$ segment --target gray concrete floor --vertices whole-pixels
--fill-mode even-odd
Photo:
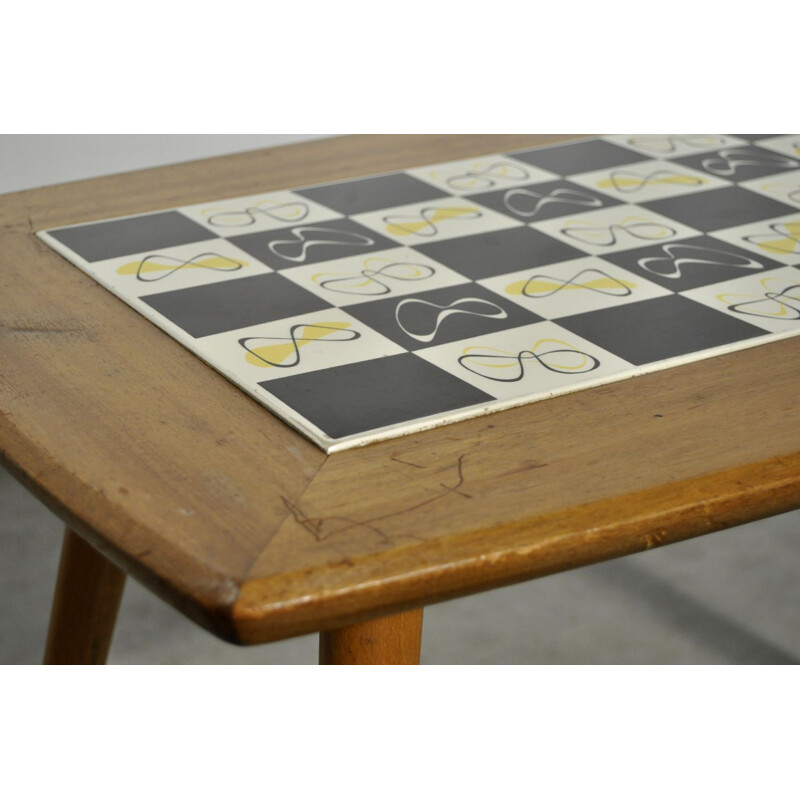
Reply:
[[[797,576],[800,565],[800,512],[795,512],[645,553],[433,606],[426,610],[422,660],[426,664],[795,664],[800,662],[800,597]],[[6,472],[0,468],[0,664],[35,664],[41,661],[60,550],[63,524]],[[309,636],[245,649],[219,641],[130,579],[125,590],[109,661],[113,664],[316,664],[317,637]]]

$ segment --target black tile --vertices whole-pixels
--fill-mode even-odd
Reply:
[[[753,146],[736,146],[719,149],[718,151],[672,159],[676,162],[725,179],[737,182],[779,173],[789,170],[800,168],[800,161],[776,152]]]
[[[444,192],[403,172],[392,174],[306,188],[296,191],[296,193],[343,214],[350,215],[425,201],[446,196]]]
[[[275,269],[280,269],[369,253],[398,246],[396,243],[348,219],[339,219],[316,224],[297,226],[230,237],[228,240],[262,262]]]
[[[797,209],[736,185],[642,203],[643,207],[706,233],[746,224],[793,213]]]
[[[49,231],[51,236],[74,251],[88,262],[92,262],[207,240],[216,239],[215,235],[177,211],[168,211],[160,213],[94,223]]]
[[[510,229],[419,245],[413,248],[467,277],[476,280],[552,263],[585,257],[585,253],[529,227],[516,227]]]
[[[541,317],[477,284],[469,283],[405,296],[348,306],[347,312],[393,341],[410,350],[433,346],[530,324],[541,321]]]
[[[534,222],[619,205],[620,201],[600,194],[590,189],[565,181],[552,181],[472,195],[469,198],[487,207],[523,221]]]
[[[262,382],[261,386],[302,415],[332,438],[338,438],[470,406],[491,402],[494,398],[412,354],[408,353]]]
[[[731,136],[751,142],[755,142],[760,139],[771,138],[780,134],[728,134]]]
[[[594,139],[583,142],[535,149],[521,152],[509,153],[512,157],[562,176],[566,176],[643,161],[649,159],[645,155],[599,139]]]
[[[331,307],[326,302],[276,273],[271,273],[145,296],[141,299],[162,315],[194,337],[200,337],[311,312]]]
[[[558,319],[558,324],[635,365],[643,365],[764,335],[764,331],[678,294]]]
[[[703,236],[604,255],[604,259],[676,292],[737,278],[780,267],[779,263],[719,240]]]

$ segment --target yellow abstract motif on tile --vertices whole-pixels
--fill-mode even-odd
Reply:
[[[207,222],[213,226],[226,227],[246,227],[255,223],[258,214],[283,222],[295,222],[304,219],[308,216],[310,209],[308,204],[304,202],[289,202],[271,205],[269,201],[262,201],[240,210],[221,208],[214,208],[204,209],[202,213]]]
[[[436,223],[459,218],[474,218],[482,216],[478,208],[470,206],[451,206],[426,209],[421,211],[418,217],[408,217],[408,222],[389,222],[390,219],[407,219],[401,215],[385,218],[387,233],[397,236],[405,236],[415,234],[421,234],[427,229],[433,229],[428,235],[432,235],[437,232]]]
[[[758,295],[731,293],[722,293],[715,297],[731,309],[756,316],[795,320],[800,319],[800,309],[797,305],[800,301],[800,284],[787,284],[784,278],[768,277],[759,281],[764,290],[764,295]],[[784,285],[783,290],[777,290],[780,285]]]
[[[636,288],[637,284],[623,279],[616,279],[606,274],[599,277],[578,282],[558,281],[545,276],[532,278],[522,281],[518,281],[508,285],[505,290],[507,294],[528,296],[549,295],[565,290],[587,290],[605,293],[611,293],[622,288],[629,290]]]
[[[297,361],[299,357],[299,349],[315,341],[321,340],[332,336],[339,331],[344,331],[352,326],[349,322],[338,321],[293,326],[290,337],[279,343],[255,347],[247,352],[245,358],[249,364],[259,367],[271,367],[284,365],[285,362],[293,358]],[[333,341],[348,341],[359,336],[348,330],[349,335],[344,339],[333,339]],[[298,330],[303,333],[299,336],[295,335]],[[272,339],[277,337],[263,337]]]
[[[461,174],[449,175],[440,171],[433,171],[428,174],[434,180],[443,180],[450,186],[459,190],[478,189],[486,189],[494,187],[498,182],[527,180],[529,173],[519,165],[508,162],[496,161],[491,163],[485,162],[475,162]]]
[[[524,361],[534,360],[551,371],[562,373],[579,373],[594,370],[600,362],[595,358],[578,350],[567,342],[551,338],[545,338],[537,341],[530,349],[514,352],[482,345],[472,346],[463,349],[459,362],[472,371],[481,374],[475,367],[488,369],[491,373],[483,376],[492,378],[491,371],[511,371],[515,374],[510,377],[500,377],[492,379],[507,381],[516,381],[522,378],[524,371]],[[549,345],[555,345],[555,348],[543,349]]]
[[[775,233],[744,237],[746,240],[758,245],[762,249],[768,252],[792,254],[800,251],[800,219],[768,226]]]
[[[423,280],[435,274],[435,268],[425,264],[396,261],[382,257],[371,257],[363,260],[363,268],[357,271],[339,272],[320,272],[311,276],[311,280],[326,289],[351,294],[388,294],[391,290],[386,281],[416,281]]]
[[[643,176],[623,171],[611,173],[609,177],[598,181],[597,187],[603,189],[612,189],[623,192],[629,192],[638,190],[652,184],[661,184],[683,186],[695,186],[707,183],[707,179],[665,170],[660,170]]]
[[[793,203],[800,203],[800,180],[793,178],[794,179],[784,181],[778,180],[762,184],[761,190],[767,193],[778,192],[778,193],[785,192],[785,198]]]
[[[599,225],[580,219],[565,220],[561,229],[561,233],[584,243],[596,246],[611,246],[617,242],[617,231],[623,232],[636,239],[649,240],[663,239],[676,235],[677,231],[659,222],[640,216],[626,216],[620,223],[613,223],[605,225]]]

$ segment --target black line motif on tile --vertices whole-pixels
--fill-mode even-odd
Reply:
[[[549,205],[562,205],[592,208],[602,208],[603,204],[602,200],[587,193],[577,190],[565,188],[556,188],[545,194],[524,188],[515,188],[507,191],[503,197],[503,203],[509,211],[522,217],[533,218],[543,209]]]
[[[788,157],[766,151],[754,153],[744,149],[732,148],[721,150],[717,153],[703,159],[702,164],[707,171],[725,177],[733,177],[740,168],[753,166],[760,167],[772,167],[776,169],[786,169],[798,167],[800,163]]]
[[[505,161],[498,161],[490,164],[485,167],[468,170],[461,174],[448,177],[445,182],[450,188],[458,190],[468,190],[491,189],[502,181],[523,181],[529,178],[530,173],[520,165]]]
[[[451,206],[421,208],[418,214],[410,215],[390,215],[383,217],[387,232],[396,236],[418,235],[423,236],[436,236],[439,232],[436,223],[452,220],[471,220],[480,218],[484,215],[475,207]]]
[[[587,290],[600,294],[617,297],[631,296],[635,284],[618,279],[599,269],[589,268],[580,271],[567,280],[543,274],[534,274],[527,281],[509,285],[505,290],[510,294],[520,294],[525,297],[536,298],[547,298],[567,289],[580,290]]]
[[[208,224],[217,227],[245,227],[255,224],[258,216],[267,216],[284,223],[299,222],[308,216],[310,208],[307,203],[299,201],[279,204],[265,207],[262,203],[252,205],[240,211],[220,211],[210,214],[206,220]]]
[[[292,228],[289,232],[295,239],[280,239],[269,242],[268,247],[273,254],[280,258],[297,263],[303,262],[307,257],[308,251],[315,246],[337,246],[368,247],[374,245],[376,241],[360,233],[316,226],[302,226],[296,228]]]
[[[782,223],[772,223],[767,227],[774,233],[770,234],[756,234],[744,236],[743,239],[771,253],[790,254],[800,253],[800,219]]]
[[[392,290],[391,282],[397,281],[401,282],[420,281],[425,280],[435,275],[436,270],[429,265],[411,262],[388,262],[377,268],[368,266],[371,261],[386,261],[385,259],[373,258],[364,261],[364,268],[356,272],[348,273],[322,273],[312,276],[312,280],[318,283],[321,287],[334,292],[359,296],[373,296],[389,294]]]
[[[480,298],[467,297],[456,300],[446,305],[441,305],[417,298],[408,298],[399,302],[395,309],[395,318],[398,325],[405,334],[421,342],[431,342],[437,334],[445,318],[455,314],[464,314],[486,318],[503,319],[508,317],[507,311],[495,303]],[[436,317],[424,321],[428,323],[425,327],[433,329],[425,333],[415,333],[407,327],[411,322],[406,318],[405,325],[400,316],[420,313],[424,308],[423,313],[429,313],[427,309],[432,309]]]
[[[247,262],[238,261],[214,252],[205,252],[186,260],[162,254],[149,254],[139,261],[126,263],[117,269],[117,274],[124,275],[134,275],[138,281],[147,282],[159,281],[169,277],[179,271],[194,268],[225,272],[233,272],[247,266]]]
[[[698,186],[703,184],[707,181],[702,178],[677,171],[668,169],[658,169],[644,175],[631,170],[619,169],[610,171],[608,179],[598,182],[598,188],[611,188],[623,194],[634,194],[653,184],[672,184],[688,186]]]
[[[733,268],[755,270],[764,269],[762,264],[747,256],[703,246],[674,243],[660,246],[664,256],[653,256],[638,259],[638,265],[644,270],[660,277],[671,279],[678,279],[682,277],[682,268],[692,265]]]
[[[661,154],[676,153],[680,145],[696,149],[711,148],[724,145],[726,138],[719,136],[706,136],[700,135],[694,136],[673,135],[669,136],[641,136],[628,138],[626,143],[631,146]]]
[[[258,366],[290,368],[300,364],[300,348],[312,342],[325,342],[329,343],[353,341],[362,337],[358,331],[349,330],[350,322],[340,323],[300,323],[291,326],[288,337],[267,336],[245,337],[238,340],[238,344],[246,350],[248,362]],[[255,342],[279,343],[260,346],[250,346]],[[343,334],[339,338],[334,334]],[[297,335],[300,330],[303,335]],[[286,363],[286,358],[292,360]]]
[[[516,353],[495,348],[477,346],[466,348],[463,355],[458,358],[459,364],[469,371],[482,377],[501,382],[518,382],[525,376],[525,362],[537,363],[549,371],[564,374],[580,374],[593,371],[600,366],[600,361],[593,356],[578,350],[566,342],[554,339],[543,339],[536,342],[532,349],[521,350]],[[542,346],[555,344],[555,348],[541,352],[535,352]],[[507,370],[512,370],[505,375],[499,375],[493,370]]]
[[[728,310],[741,314],[770,319],[778,319],[784,321],[795,321],[800,320],[800,283],[792,284],[778,292],[769,290],[770,279],[766,278],[761,282],[766,290],[763,295],[739,295],[731,293],[717,295],[718,299],[727,304]],[[729,304],[729,299],[737,296],[755,298],[748,300]]]
[[[561,233],[582,243],[597,246],[612,246],[617,243],[617,232],[623,232],[636,239],[645,240],[661,239],[676,235],[677,231],[669,226],[643,219],[642,221],[616,223],[598,226],[570,224],[561,229]]]

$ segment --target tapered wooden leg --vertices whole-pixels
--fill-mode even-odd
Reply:
[[[125,583],[126,574],[67,527],[65,532],[44,660],[44,664],[105,664]]]
[[[421,647],[423,608],[367,621],[320,634],[319,664],[340,665],[364,664],[369,665],[398,665],[419,664]]]

